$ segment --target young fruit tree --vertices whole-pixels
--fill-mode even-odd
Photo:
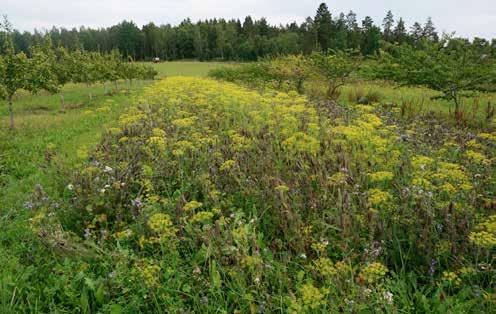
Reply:
[[[72,74],[70,66],[71,62],[71,57],[69,53],[66,48],[62,47],[57,47],[53,52],[54,54],[52,58],[54,58],[55,62],[53,65],[53,69],[59,86],[63,86],[68,83],[72,81]],[[61,88],[60,90],[61,109],[64,110],[65,104],[64,96]]]
[[[93,97],[90,86],[98,81],[99,74],[97,65],[99,53],[91,53],[79,50],[77,50],[70,54],[71,57],[70,66],[69,65],[73,83],[80,83],[85,84],[88,88],[88,95],[90,102],[93,100]]]
[[[424,49],[419,50],[407,45],[389,47],[388,52],[383,52],[374,69],[377,78],[383,78],[395,81],[401,85],[420,85],[428,87],[442,93],[442,97],[452,102],[455,107],[455,116],[460,113],[461,98],[466,91],[483,91],[495,80],[496,72],[495,68],[496,64],[494,59],[471,48],[468,43],[454,39],[446,38],[438,43],[424,42]]]
[[[278,82],[279,90],[282,86],[282,81],[288,81],[294,85],[298,93],[303,94],[304,90],[304,83],[308,78],[311,74],[310,67],[308,60],[305,56],[301,55],[288,55],[290,56],[279,57],[275,59],[270,61],[268,64],[269,71],[272,75]]]
[[[15,53],[13,45],[11,40],[6,39],[4,43],[3,52],[3,56],[0,69],[0,97],[7,102],[10,119],[10,128],[14,130],[14,121],[13,98],[17,91],[26,88],[27,84],[27,79],[26,75],[29,66],[27,56],[23,53]]]
[[[50,49],[51,44],[49,40],[45,40],[44,46],[33,46],[30,51],[31,57],[29,58],[22,52],[16,53],[11,35],[12,33],[12,26],[5,17],[0,26],[1,31],[2,29],[3,43],[2,56],[0,62],[0,98],[7,102],[10,119],[10,129],[15,129],[14,118],[13,101],[15,95],[20,89],[35,93],[41,90],[46,90],[50,92],[56,92],[58,88],[57,80],[52,68],[54,61],[51,54],[47,53]]]
[[[51,46],[51,40],[47,37],[43,45],[33,46],[30,50],[31,58],[28,59],[28,71],[26,74],[27,82],[25,89],[35,94],[40,90],[45,90],[52,94],[57,93],[62,85],[66,83],[65,81],[60,81],[57,73],[56,60],[56,56]]]
[[[328,54],[318,53],[314,53],[311,57],[313,68],[316,74],[326,81],[327,87],[326,95],[329,100],[336,100],[339,96],[339,89],[350,81],[351,76],[360,68],[362,60],[360,56],[355,51],[336,51]]]

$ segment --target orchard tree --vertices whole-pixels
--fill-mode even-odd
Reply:
[[[362,59],[361,58],[356,51],[351,51],[336,51],[328,55],[325,55],[321,53],[314,53],[311,57],[314,71],[326,81],[327,87],[327,98],[334,100],[339,97],[339,89],[350,81],[351,75],[357,71],[360,68]]]
[[[424,40],[423,45],[425,46],[423,50],[419,50],[407,45],[396,46],[393,53],[383,53],[377,65],[376,73],[378,78],[390,79],[402,85],[422,85],[441,92],[444,98],[453,102],[455,109],[455,114],[459,114],[462,96],[464,91],[484,91],[487,85],[496,82],[496,65],[495,60],[484,54],[479,53],[470,47],[470,43],[455,39],[445,38],[438,43],[430,42]]]
[[[70,68],[72,75],[72,79],[74,83],[84,83],[89,87],[93,84],[98,81],[98,68],[96,65],[96,53],[89,53],[81,50],[77,50],[71,54]],[[93,99],[93,96],[90,88],[88,94],[90,101]]]
[[[67,49],[63,47],[58,47],[53,51],[54,55],[55,62],[53,65],[53,69],[59,86],[62,87],[73,80],[71,69],[71,56]],[[61,108],[63,110],[65,106],[65,102],[61,87],[60,92]]]
[[[132,58],[131,59],[130,57],[128,62],[122,62],[120,65],[119,71],[119,75],[122,79],[127,80],[128,84],[128,90],[130,90],[134,79],[138,79],[142,77],[144,72],[142,67],[138,64],[134,62]]]
[[[55,53],[52,48],[52,44],[50,38],[46,37],[42,45],[33,46],[30,50],[31,59],[29,57],[29,65],[27,74],[27,84],[26,89],[34,94],[41,90],[47,91],[53,94],[58,92],[63,85],[67,83],[65,80],[60,78],[57,72],[59,71],[59,67],[64,67],[64,64],[59,64]]]
[[[0,97],[7,101],[8,108],[10,119],[10,128],[14,129],[15,125],[14,122],[13,99],[16,93],[22,89],[36,94],[39,90],[45,90],[53,93],[58,90],[57,80],[52,67],[53,61],[50,56],[45,53],[47,48],[42,46],[35,46],[31,48],[31,58],[29,58],[22,52],[16,53],[11,39],[8,32],[6,32],[4,40],[3,56],[0,63]]]
[[[302,55],[289,55],[291,56],[280,57],[273,60],[268,63],[268,68],[271,75],[277,80],[279,84],[280,89],[283,81],[288,81],[294,85],[298,93],[302,94],[304,91],[304,83],[307,78],[311,75],[310,66],[308,59]]]
[[[96,80],[102,84],[104,88],[104,94],[107,95],[108,93],[107,82],[112,81],[114,73],[114,69],[113,69],[108,55],[103,55],[99,53],[93,53],[92,61],[95,69]]]
[[[15,53],[13,44],[8,36],[4,40],[3,54],[0,78],[0,96],[7,101],[8,108],[10,119],[10,128],[14,130],[14,122],[13,99],[14,95],[21,89],[26,89],[28,84],[26,75],[29,68],[29,62],[27,57],[23,52],[19,53]]]
[[[118,90],[118,80],[122,78],[121,73],[121,69],[123,61],[120,53],[117,49],[113,49],[110,54],[106,55],[106,64],[107,66],[106,71],[106,75],[109,81],[114,82],[115,88],[115,90]]]
[[[155,78],[158,74],[157,70],[152,66],[148,65],[143,65],[141,66],[142,68],[140,72],[140,79],[145,80],[154,80]]]

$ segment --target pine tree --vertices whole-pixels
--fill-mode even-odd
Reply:
[[[321,3],[317,11],[314,21],[315,26],[316,26],[318,42],[322,51],[327,52],[331,47],[331,38],[333,26],[332,16],[326,4],[325,3]]]
[[[383,37],[386,41],[390,42],[394,40],[393,33],[394,17],[391,11],[388,11],[386,16],[383,21]]]

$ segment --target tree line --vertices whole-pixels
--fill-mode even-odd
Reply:
[[[185,19],[178,25],[165,24],[159,25],[152,23],[139,27],[133,21],[125,21],[107,28],[90,28],[84,27],[69,29],[55,27],[45,32],[25,32],[13,31],[12,37],[16,51],[21,51],[28,54],[30,47],[41,43],[47,34],[55,46],[61,46],[71,51],[80,50],[108,53],[117,48],[124,56],[130,56],[135,60],[147,60],[158,57],[164,60],[184,59],[253,61],[265,56],[287,54],[303,54],[308,55],[315,51],[320,51],[352,49],[360,51],[363,56],[374,55],[384,43],[408,44],[420,48],[423,40],[438,42],[440,37],[431,18],[422,23],[416,22],[409,28],[402,18],[395,18],[392,12],[388,11],[381,25],[377,25],[369,15],[360,22],[353,10],[348,13],[332,14],[326,4],[322,3],[318,8],[315,17],[309,17],[302,23],[293,23],[276,26],[270,25],[265,18],[257,19],[248,16],[242,21],[238,19],[208,19],[194,23],[189,19]],[[474,48],[496,57],[496,38],[491,41],[481,38],[475,38],[471,41],[464,40]]]
[[[62,87],[68,83],[81,83],[90,86],[97,83],[103,84],[107,91],[107,83],[113,82],[117,88],[118,80],[126,80],[130,86],[135,79],[153,79],[158,74],[152,66],[132,62],[123,58],[117,50],[106,53],[78,50],[71,51],[64,47],[53,47],[51,36],[45,36],[42,41],[29,47],[28,53],[15,50],[12,27],[8,20],[4,19],[0,24],[2,44],[2,54],[0,54],[0,99],[7,102],[10,119],[10,128],[14,130],[14,114],[13,107],[14,97],[19,91],[24,90],[34,94],[42,90],[53,94],[60,93],[62,106],[64,106]],[[92,99],[91,89],[88,96]]]

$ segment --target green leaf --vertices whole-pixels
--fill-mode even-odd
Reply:
[[[221,288],[221,284],[222,282],[220,273],[218,272],[216,263],[215,260],[212,264],[210,272],[211,277],[211,281],[212,285],[215,289],[219,289]]]

